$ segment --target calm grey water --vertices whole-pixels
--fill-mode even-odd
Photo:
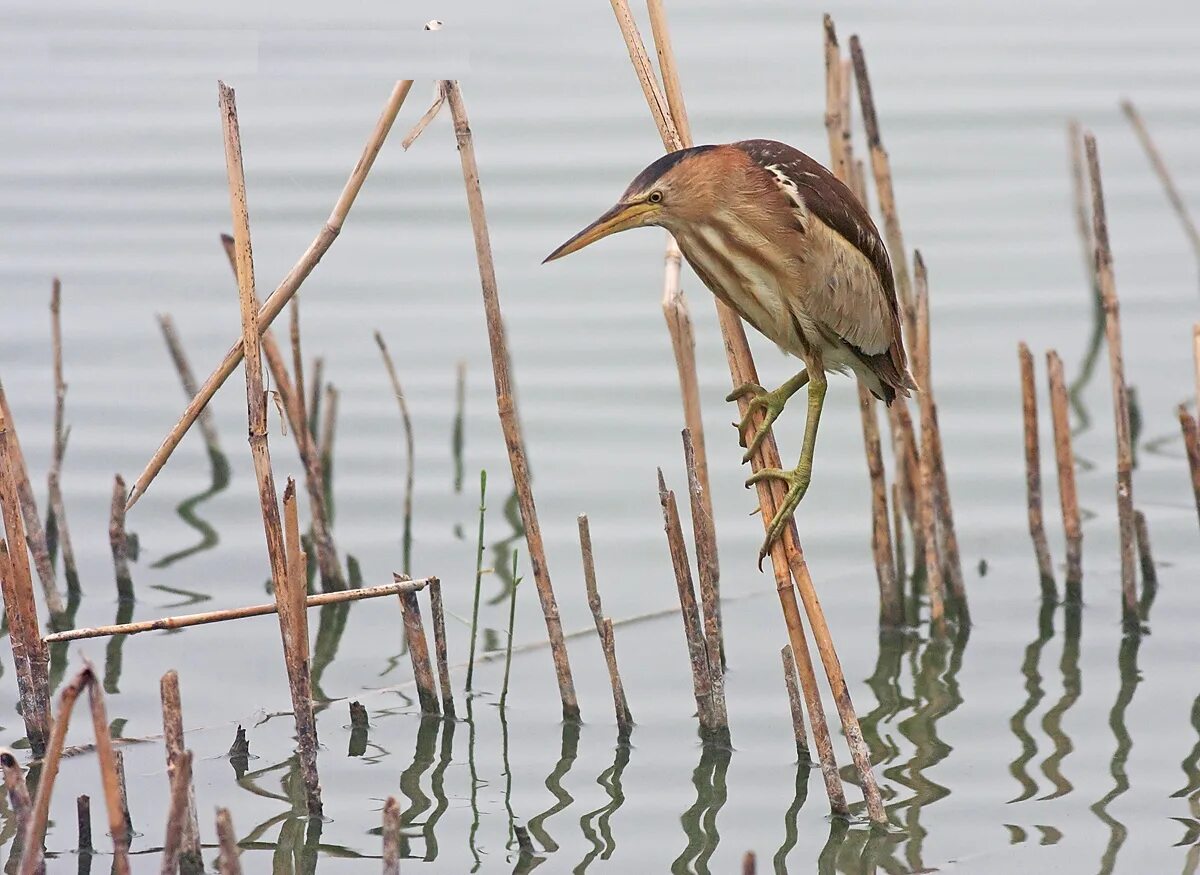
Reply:
[[[632,748],[617,748],[604,666],[594,635],[571,642],[584,725],[563,729],[547,651],[516,656],[505,736],[495,703],[501,665],[481,667],[471,723],[421,724],[391,600],[312,614],[319,691],[334,702],[319,715],[326,822],[317,828],[299,816],[285,678],[274,618],[69,646],[55,665],[72,672],[86,656],[103,667],[111,717],[127,739],[159,733],[158,677],[179,669],[206,842],[216,804],[231,807],[249,871],[376,872],[382,799],[401,798],[409,872],[509,871],[519,864],[509,824],[527,824],[544,871],[732,872],[751,848],[765,871],[823,872],[1195,872],[1200,862],[1200,689],[1194,684],[1197,524],[1174,407],[1192,396],[1190,332],[1197,315],[1197,263],[1116,101],[1135,97],[1193,209],[1200,210],[1200,10],[1185,0],[1108,3],[830,5],[843,37],[858,31],[866,45],[907,241],[921,248],[932,272],[935,381],[975,625],[968,640],[929,643],[925,627],[895,645],[878,642],[865,469],[852,384],[834,380],[800,532],[870,740],[896,831],[869,843],[865,826],[829,822],[819,775],[797,767],[778,662],[785,635],[770,580],[753,566],[761,531],[723,398],[729,384],[709,294],[685,273],[694,316],[723,570],[733,752],[699,745],[680,620],[673,614],[617,626],[617,644],[636,726]],[[380,329],[395,353],[414,421],[417,463],[412,573],[440,575],[448,600],[452,660],[466,659],[480,468],[489,471],[486,564],[504,568],[519,539],[504,509],[512,485],[497,423],[475,263],[450,122],[440,118],[408,154],[398,140],[425,109],[434,75],[459,75],[471,111],[542,526],[566,629],[590,627],[577,552],[575,514],[590,513],[605,611],[620,619],[669,609],[676,601],[655,487],[655,466],[682,487],[677,381],[659,305],[662,234],[626,234],[551,267],[540,258],[605,207],[660,148],[607,3],[429,3],[338,9],[315,3],[181,5],[59,3],[53,13],[22,0],[5,8],[0,155],[0,368],[40,496],[51,449],[50,276],[61,275],[70,445],[62,480],[85,588],[77,624],[111,623],[119,613],[106,534],[113,473],[138,473],[184,403],[153,316],[172,313],[197,371],[206,374],[238,332],[237,299],[217,236],[230,225],[214,80],[223,76],[238,90],[259,289],[273,289],[326,217],[395,77],[421,75],[340,239],[303,288],[304,343],[341,394],[335,451],[336,537],[371,585],[400,568],[404,455],[399,418],[371,333]],[[775,136],[825,158],[820,8],[802,3],[674,4],[673,31],[698,141]],[[137,619],[265,601],[268,568],[249,457],[240,371],[212,405],[233,473],[229,487],[195,507],[219,542],[163,567],[153,566],[201,541],[175,507],[211,486],[200,436],[190,435],[128,521],[143,549],[133,569]],[[1085,375],[1093,311],[1070,206],[1065,124],[1074,115],[1099,136],[1123,319],[1126,368],[1141,408],[1135,499],[1148,518],[1161,581],[1140,646],[1120,634],[1110,401],[1103,352],[1091,380]],[[1020,339],[1040,354],[1055,346],[1082,387],[1074,421],[1085,522],[1085,608],[1073,618],[1041,605],[1025,515],[1016,351]],[[155,872],[167,789],[160,743],[126,746],[138,872]],[[74,796],[91,793],[103,847],[95,758],[84,754],[64,762],[52,811],[53,871],[74,868]],[[501,647],[507,622],[505,574],[484,577],[483,642]],[[545,633],[530,582],[519,590],[515,642],[541,643]],[[21,740],[14,675],[5,647],[0,714],[6,744]],[[455,369],[467,371],[462,489],[454,488]],[[373,721],[365,755],[349,757],[348,699],[362,700]],[[792,367],[769,344],[753,339],[765,381],[780,381]],[[1043,454],[1054,556],[1063,556],[1051,456]],[[272,427],[276,474],[299,474],[293,443]],[[799,450],[799,409],[776,429],[787,457]],[[225,756],[238,724],[247,729],[252,759],[241,765]],[[439,34],[419,30],[433,16],[448,21]],[[81,720],[68,741],[91,740]]]

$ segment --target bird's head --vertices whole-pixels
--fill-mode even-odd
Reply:
[[[638,174],[615,205],[549,255],[543,264],[577,251],[606,236],[633,228],[655,225],[670,229],[675,222],[688,220],[702,204],[710,189],[713,169],[709,165],[720,147],[698,146],[669,153],[659,158]]]

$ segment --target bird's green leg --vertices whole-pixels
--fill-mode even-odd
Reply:
[[[828,381],[823,373],[811,379],[808,392],[808,411],[801,456],[796,468],[790,471],[769,468],[765,468],[752,475],[747,481],[747,486],[769,479],[779,479],[789,484],[789,489],[770,524],[760,554],[760,562],[766,555],[775,541],[779,538],[805,494],[810,482],[817,433]]]
[[[740,422],[736,424],[739,432],[741,446],[747,447],[746,431],[751,424],[754,414],[761,409],[764,414],[763,420],[756,429],[743,458],[743,464],[749,461],[757,451],[772,425],[782,412],[791,397],[809,382],[808,370],[802,370],[773,391],[768,391],[756,383],[744,383],[727,396],[726,400],[732,402],[748,394],[753,394],[746,411]]]

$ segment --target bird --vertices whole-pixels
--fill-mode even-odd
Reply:
[[[852,373],[886,405],[918,388],[908,368],[891,262],[883,241],[866,208],[844,183],[818,161],[790,145],[764,138],[723,144],[694,146],[667,153],[638,173],[614,206],[547,256],[543,263],[562,258],[616,232],[653,225],[670,231],[691,268],[712,293],[786,353],[803,360],[803,369],[772,392],[753,382],[736,387],[726,401],[751,397],[738,429],[746,463],[752,458],[790,398],[807,384],[808,409],[800,459],[795,469],[763,468],[746,481],[747,487],[764,480],[782,480],[789,489],[770,523],[759,556],[760,563],[791,520],[811,481],[817,434],[827,388],[826,372]],[[747,432],[758,410],[764,417],[747,444]]]

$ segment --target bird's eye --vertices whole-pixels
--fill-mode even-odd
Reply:
[[[653,190],[648,197],[648,203],[657,204],[663,202],[663,193],[658,190]]]

